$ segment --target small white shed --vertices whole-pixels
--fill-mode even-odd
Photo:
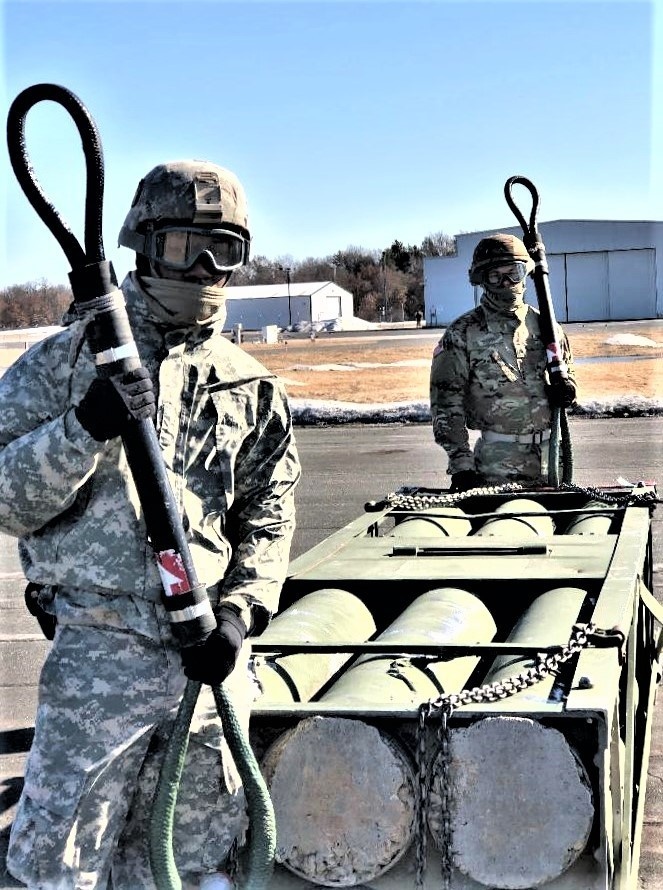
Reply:
[[[556,317],[559,322],[577,322],[663,318],[663,221],[557,220],[538,224],[544,244],[549,267],[549,282]],[[457,235],[457,255],[449,257],[433,257],[424,259],[424,293],[426,320],[429,325],[445,325],[477,304],[482,289],[469,284],[468,273],[474,248],[480,239],[497,230]],[[529,280],[526,301],[536,306],[535,286]],[[522,228],[515,226],[499,229],[522,238]]]
[[[224,330],[230,330],[239,323],[246,330],[259,330],[268,325],[278,325],[281,329],[304,322],[312,324],[333,319],[353,317],[353,297],[351,293],[330,281],[317,282],[297,282],[231,287],[227,287],[227,318]]]

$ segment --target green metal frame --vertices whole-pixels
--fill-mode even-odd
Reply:
[[[393,608],[404,608],[417,593],[437,585],[464,582],[494,610],[500,607],[499,598],[490,596],[490,582],[512,579],[522,592],[524,578],[533,591],[569,584],[584,587],[596,601],[590,619],[596,627],[623,634],[622,647],[584,649],[567,672],[567,694],[560,700],[533,701],[518,695],[496,703],[464,706],[452,715],[450,729],[490,714],[528,716],[569,734],[581,734],[595,761],[592,769],[597,825],[590,857],[605,876],[605,890],[636,890],[655,694],[662,675],[659,660],[662,638],[652,611],[657,607],[652,596],[651,519],[649,506],[637,504],[621,509],[618,533],[599,536],[549,536],[536,551],[520,548],[531,541],[501,541],[497,539],[448,538],[433,542],[404,538],[391,538],[382,533],[398,512],[389,506],[356,519],[292,563],[281,601],[284,607],[308,591],[327,586],[345,587],[361,597],[374,612],[391,600]],[[378,702],[366,709],[332,707],[315,701],[253,708],[253,736],[268,728],[269,736],[309,715],[330,715],[365,719],[411,739],[417,723],[418,707],[395,709]],[[458,654],[497,655],[511,650],[538,653],[557,649],[548,645],[520,647],[498,642],[476,646],[451,646],[444,650],[448,658]],[[543,499],[550,510],[569,513],[576,501],[568,493],[547,491]],[[336,645],[347,652],[385,651],[378,643]],[[483,516],[493,514],[495,499],[478,500],[474,508]],[[258,640],[253,649],[274,652],[278,642],[262,648]],[[428,654],[428,646],[413,647],[406,652]],[[329,651],[320,645],[307,647],[311,651]],[[478,542],[482,558],[476,559]]]

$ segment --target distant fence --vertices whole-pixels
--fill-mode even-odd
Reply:
[[[60,326],[40,326],[42,327],[8,330],[0,330],[0,349],[8,348],[25,350],[35,343],[40,341],[51,334],[62,329]]]

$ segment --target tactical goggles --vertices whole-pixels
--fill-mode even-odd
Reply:
[[[170,269],[177,270],[185,270],[193,266],[200,256],[206,252],[211,256],[217,271],[229,271],[237,268],[244,264],[247,258],[248,243],[241,235],[226,229],[211,229],[169,226],[153,231],[146,241],[145,253],[153,260]]]
[[[527,264],[522,261],[516,261],[511,264],[504,264],[498,267],[494,267],[485,271],[483,276],[484,282],[488,285],[495,287],[502,286],[506,280],[509,284],[517,284],[525,279],[527,272]]]

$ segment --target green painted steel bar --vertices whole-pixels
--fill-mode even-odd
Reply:
[[[319,700],[326,704],[365,707],[377,702],[392,702],[396,704],[425,701],[436,696],[443,690],[448,692],[460,690],[479,660],[476,656],[464,656],[451,661],[429,662],[422,667],[406,655],[398,658],[366,655],[360,659],[340,677]],[[492,639],[496,631],[495,623],[487,607],[476,597],[465,590],[454,588],[439,588],[421,595],[402,612],[399,616],[377,639],[381,642],[406,645],[421,642],[433,643],[442,646],[446,643],[487,642]]]
[[[327,588],[309,593],[274,618],[260,638],[261,650],[272,641],[296,645],[302,642],[318,643],[351,642],[361,643],[367,640],[375,633],[376,627],[371,613],[359,598],[343,589]],[[259,702],[260,706],[285,701],[307,701],[351,658],[351,654],[337,651],[298,653],[275,656],[270,659],[256,655],[254,661],[256,676],[263,691]]]

